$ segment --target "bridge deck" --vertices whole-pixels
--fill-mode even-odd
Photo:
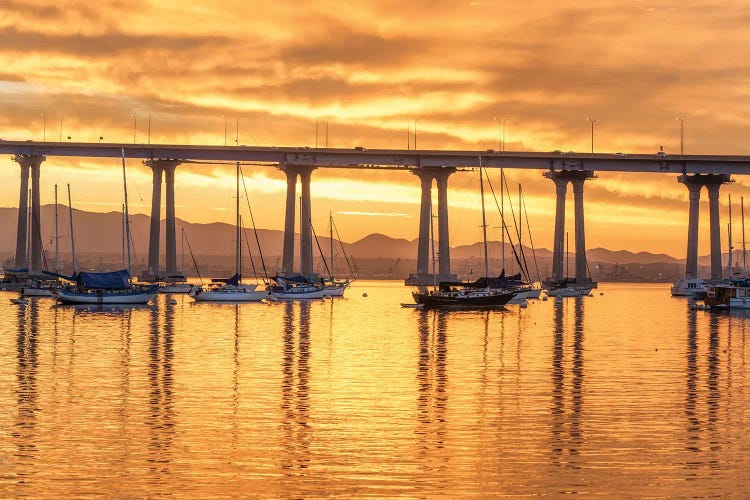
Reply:
[[[555,170],[583,170],[655,173],[695,173],[750,174],[750,156],[598,153],[552,152],[499,152],[495,151],[405,150],[356,148],[352,149],[291,147],[207,146],[194,145],[91,143],[14,141],[0,141],[0,154],[17,155],[35,155],[98,158],[119,158],[124,150],[126,158],[149,159],[174,159],[184,161],[223,162],[255,162],[273,165],[282,164],[309,165],[323,168],[406,169],[440,167],[474,167],[483,166],[491,168],[509,168]]]

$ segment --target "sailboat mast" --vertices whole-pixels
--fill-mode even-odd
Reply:
[[[519,182],[518,189],[518,198],[519,220],[519,225],[518,223],[519,231],[518,235],[519,239],[519,249],[522,253],[522,232],[523,228],[522,221],[522,213],[523,209],[522,204],[522,187]]]
[[[67,186],[69,206],[70,235],[71,243],[72,260],[73,268],[73,274],[77,274],[77,263],[75,249],[75,244],[72,206],[70,186],[68,182]]]
[[[746,255],[745,234],[744,215],[744,197],[741,197],[741,210],[742,232],[742,241],[743,263],[744,277],[747,278],[748,276],[747,264]]]
[[[241,222],[240,220],[239,195],[240,167],[239,161],[236,164],[236,264],[235,273],[240,275],[241,269],[241,228],[240,230]]]
[[[122,265],[124,269],[127,265],[126,258],[126,226],[125,207],[124,202],[121,207],[121,231],[122,253]]]
[[[487,243],[487,230],[485,206],[483,182],[483,177],[482,158],[479,157],[480,186],[482,217],[483,243],[484,257],[484,276],[487,281],[487,288],[489,288],[488,256]]]
[[[59,246],[58,223],[58,187],[56,183],[54,187],[55,205],[55,242],[54,265],[54,272],[58,274],[59,262]]]
[[[329,232],[330,252],[330,275],[332,281],[334,277],[334,255],[333,232],[333,223],[332,214],[329,210],[329,226],[330,234]]]
[[[569,262],[570,258],[569,249],[569,234],[570,233],[566,232],[566,253],[565,251],[566,257],[566,274],[565,278],[566,282],[568,281],[569,277]]]
[[[434,215],[431,210],[430,217],[430,233],[431,251],[432,269],[433,289],[436,289],[437,284],[436,283],[435,265],[436,261],[435,250],[434,227]]]
[[[185,231],[183,226],[181,229],[181,272],[184,277],[184,262],[185,254],[184,250],[185,238]]]
[[[504,170],[501,166],[500,173],[500,183],[501,205],[500,216],[501,214],[501,272],[504,272],[505,268],[505,233],[504,210]]]
[[[727,237],[729,238],[729,279],[731,280],[733,275],[732,272],[732,196],[733,195],[729,194],[729,225]]]
[[[126,176],[125,155],[124,148],[122,148],[121,153],[123,172],[124,201],[125,213],[125,230],[126,236],[127,258],[127,268],[129,276],[132,278],[131,260],[131,246],[130,237],[129,218],[127,184]]]

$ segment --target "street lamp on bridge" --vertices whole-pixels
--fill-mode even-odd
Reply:
[[[594,151],[594,129],[595,123],[599,122],[598,121],[597,119],[593,119],[589,117],[585,118],[591,123],[591,152],[593,155]]]
[[[497,121],[498,129],[498,143],[497,150],[503,152],[504,152],[505,148],[505,131],[507,122],[510,121],[510,117],[506,117],[501,122],[500,118],[495,116],[493,120]]]
[[[680,121],[680,155],[682,156],[684,153],[684,123],[686,120],[686,118],[678,117],[677,116],[676,120]]]

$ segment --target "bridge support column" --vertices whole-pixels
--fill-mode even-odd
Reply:
[[[690,199],[686,272],[686,277],[697,277],[698,230],[700,191],[703,186],[707,188],[709,200],[711,270],[711,280],[722,280],[721,243],[721,230],[719,212],[719,193],[721,185],[732,181],[729,174],[696,174],[694,175],[682,175],[677,179],[688,187]]]
[[[287,276],[294,274],[293,263],[294,257],[295,221],[296,185],[298,173],[297,168],[288,165],[284,165],[279,168],[286,174],[287,182],[286,204],[285,215],[285,224],[283,244],[282,263],[282,274]]]
[[[594,177],[593,171],[576,172],[580,175],[570,177],[573,185],[575,218],[575,234],[576,256],[576,284],[581,285],[589,284],[592,281],[588,275],[588,270],[586,252],[584,214],[584,205],[583,200],[584,184],[587,179]]]
[[[17,236],[15,258],[15,267],[20,269],[28,267],[27,256],[28,225],[28,192],[29,174],[31,163],[29,156],[16,155],[13,159],[20,164],[21,172],[21,177],[18,215]]]
[[[311,210],[311,175],[315,167],[298,167],[300,176],[301,184],[300,225],[300,274],[306,277],[313,273],[313,256]]]
[[[148,267],[144,277],[147,280],[154,280],[158,278],[159,272],[160,236],[160,216],[161,196],[162,174],[164,168],[162,162],[158,160],[149,160],[143,163],[152,169],[153,179],[152,198],[150,227],[149,248]]]
[[[449,169],[442,169],[439,173],[435,174],[438,190],[438,228],[439,250],[439,273],[442,278],[449,276],[451,274],[450,263],[450,249],[447,194],[448,190],[448,178],[456,170],[451,168]]]
[[[171,277],[181,277],[178,271],[177,264],[176,225],[175,194],[174,188],[175,174],[175,169],[180,163],[179,161],[169,160],[161,160],[162,166],[164,172],[166,187],[165,193],[166,197],[166,222],[165,226],[166,268],[167,275]]]
[[[553,260],[551,281],[562,282],[564,266],[563,266],[565,246],[565,204],[567,191],[568,177],[560,174],[565,174],[565,172],[557,172],[551,171],[543,174],[555,183],[556,189],[556,202],[555,223],[553,247]]]
[[[721,230],[719,212],[719,194],[721,183],[711,183],[706,186],[708,191],[709,205],[710,229],[711,270],[711,280],[722,280],[721,245]]]
[[[419,177],[421,182],[421,199],[420,210],[419,233],[417,256],[417,277],[423,277],[429,274],[430,252],[430,230],[432,207],[431,191],[434,174],[433,172],[417,171],[411,172]]]
[[[700,181],[696,181],[696,176],[691,176],[683,175],[677,180],[686,185],[689,191],[689,210],[688,233],[687,245],[686,268],[685,276],[688,278],[697,278],[698,250],[698,231],[700,207],[700,193],[703,185]]]
[[[31,255],[30,272],[34,272],[39,273],[42,269],[42,255],[40,195],[40,171],[41,161],[36,161],[31,164],[32,205],[31,230]]]
[[[565,276],[565,204],[568,182],[573,183],[574,199],[575,222],[576,266],[576,284],[586,285],[592,283],[587,273],[583,195],[585,181],[595,177],[593,170],[577,170],[573,171],[548,171],[543,175],[553,181],[556,187],[556,204],[552,276],[547,280],[553,283],[561,283],[569,280],[570,276]]]

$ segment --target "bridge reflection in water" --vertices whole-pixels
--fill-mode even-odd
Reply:
[[[525,309],[471,313],[406,310],[395,307],[409,291],[396,284],[357,283],[348,300],[229,305],[193,304],[179,297],[175,305],[162,296],[154,307],[109,309],[57,307],[41,298],[21,307],[0,299],[0,388],[0,424],[9,431],[0,442],[4,470],[0,487],[3,496],[242,495],[249,491],[264,497],[362,496],[407,497],[578,492],[586,494],[669,495],[677,491],[701,496],[743,490],[748,458],[746,368],[748,317],[688,310],[687,303],[669,298],[667,287],[648,285],[603,285],[604,296],[533,303]]]

